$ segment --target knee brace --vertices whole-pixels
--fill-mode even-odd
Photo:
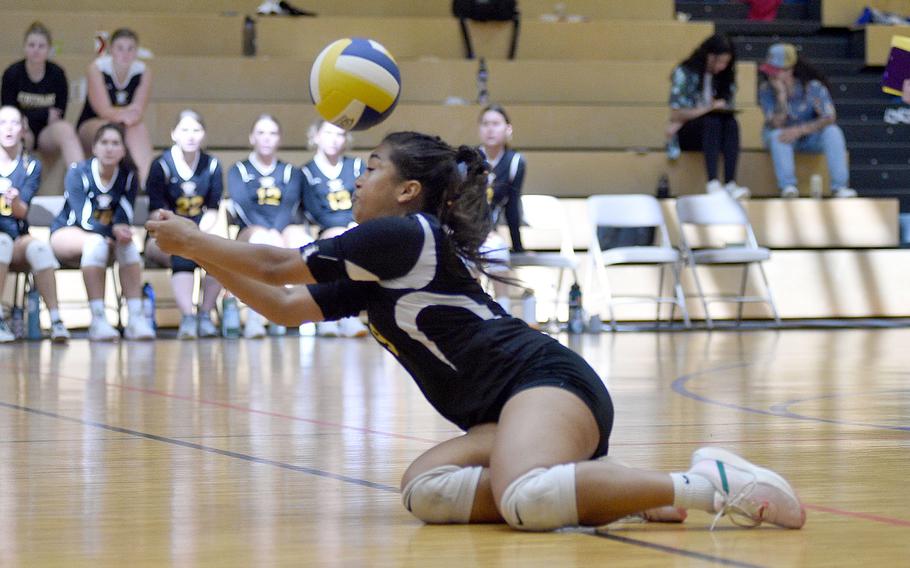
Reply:
[[[12,259],[14,242],[12,238],[5,233],[0,233],[0,264],[10,265]]]
[[[174,255],[171,255],[171,268],[173,273],[186,272],[193,272],[197,266],[197,264],[191,260]]]
[[[256,230],[251,236],[249,240],[249,244],[261,244],[279,247],[283,247],[283,243],[280,237],[271,231],[265,230]]]
[[[482,466],[464,467],[449,465],[438,467],[418,475],[407,484],[402,493],[402,503],[414,516],[428,524],[468,523],[476,491],[482,472]]]
[[[38,273],[48,269],[56,269],[61,268],[49,245],[43,241],[33,240],[27,245],[25,255],[33,273]]]
[[[109,259],[110,247],[107,241],[102,235],[96,234],[91,234],[86,239],[83,246],[80,268],[91,267],[106,268]]]
[[[141,256],[135,244],[131,241],[126,244],[115,244],[115,260],[122,266],[126,266],[134,264],[139,264],[141,261]]]
[[[579,522],[576,503],[575,480],[575,463],[569,463],[546,468],[536,468],[514,480],[506,489],[502,497],[500,511],[506,521],[512,528],[529,531],[547,531],[569,526],[577,526]]]

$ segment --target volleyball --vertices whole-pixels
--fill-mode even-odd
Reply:
[[[364,38],[346,38],[335,41],[322,50],[314,62],[310,76],[310,95],[320,116],[344,130],[365,130],[380,123],[391,114],[399,99],[401,82],[399,69],[392,55],[378,42]]]

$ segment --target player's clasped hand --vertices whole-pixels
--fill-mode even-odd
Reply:
[[[161,210],[159,220],[147,221],[146,227],[150,235],[156,239],[161,250],[169,254],[175,254],[179,256],[184,256],[189,247],[189,242],[193,234],[198,232],[199,228],[192,220],[177,215],[171,211]]]

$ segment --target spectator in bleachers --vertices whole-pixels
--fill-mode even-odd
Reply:
[[[338,236],[355,225],[352,213],[352,198],[355,181],[362,173],[362,159],[343,155],[350,141],[350,133],[324,120],[318,120],[309,129],[309,145],[316,150],[314,157],[302,167],[303,177],[302,193],[304,208],[320,228],[319,238],[325,239]],[[317,322],[316,327],[317,335],[325,336],[364,337],[368,335],[368,331],[358,317],[349,317],[335,321]]]
[[[526,158],[509,146],[513,132],[512,124],[503,106],[493,104],[482,110],[479,121],[480,150],[490,167],[488,195],[495,227],[503,223],[507,224],[511,239],[511,250],[517,253],[524,251],[519,230],[522,222],[521,194],[526,168]],[[491,269],[508,276],[505,270],[510,259],[510,252],[508,246],[494,229],[482,247],[488,256],[499,261],[498,265],[491,265]],[[511,311],[508,283],[493,280],[494,292],[497,301],[507,311]]]
[[[106,271],[112,251],[119,266],[120,281],[128,309],[128,323],[125,333],[126,339],[154,339],[154,332],[144,314],[142,305],[141,256],[133,240],[133,208],[138,188],[137,177],[129,161],[122,125],[108,123],[97,129],[92,149],[93,157],[77,164],[68,171],[64,183],[65,205],[51,227],[51,246],[58,259],[66,266],[80,266],[83,275],[92,316],[88,339],[98,341],[113,341],[119,337],[118,331],[106,320],[104,304]]]
[[[26,219],[30,203],[38,189],[41,175],[41,163],[24,151],[22,140],[24,127],[22,114],[15,106],[3,106],[0,110],[0,189],[0,296],[2,296],[10,266],[28,268],[33,272],[35,283],[48,308],[52,324],[51,339],[56,342],[66,342],[70,336],[60,317],[58,308],[55,271],[59,266],[50,247],[45,243],[29,235]],[[0,344],[17,339],[4,320],[0,308]]]
[[[292,220],[301,202],[301,182],[302,174],[299,168],[278,159],[277,154],[281,139],[281,128],[276,119],[269,115],[262,115],[254,122],[249,140],[253,150],[247,159],[236,163],[229,171],[227,183],[229,193],[240,230],[237,239],[255,244],[263,244],[280,247],[298,248],[310,240],[302,232],[293,230]],[[249,309],[243,333],[246,338],[264,337],[265,333],[264,317]],[[284,327],[271,323],[269,331],[271,335],[283,335],[286,331]]]
[[[735,74],[736,58],[733,44],[726,35],[716,34],[707,39],[694,50],[690,56],[675,68],[671,76],[670,110],[670,122],[667,129],[668,141],[668,155],[675,160],[681,151],[703,151],[708,181],[706,189],[709,193],[725,191],[738,200],[750,197],[750,189],[736,184],[736,173],[740,150],[740,129],[735,114]],[[719,158],[722,153],[724,162],[724,184],[718,176]]]
[[[220,161],[201,150],[206,131],[202,117],[192,110],[185,110],[180,113],[171,135],[174,145],[152,163],[147,182],[150,218],[157,219],[160,210],[168,210],[193,220],[205,232],[215,232],[223,189],[223,175]],[[178,339],[188,339],[216,337],[219,333],[211,318],[211,312],[215,308],[221,286],[213,276],[206,275],[202,282],[203,297],[197,317],[193,303],[195,263],[187,259],[162,252],[153,237],[146,241],[145,258],[172,269],[171,280],[175,299],[182,316],[177,335]]]
[[[138,172],[140,184],[143,188],[153,156],[153,151],[148,130],[144,122],[144,114],[149,98],[152,79],[151,72],[145,63],[137,60],[138,48],[138,36],[131,29],[121,28],[113,33],[107,55],[95,59],[87,68],[87,100],[76,126],[84,148],[87,154],[94,143],[96,131],[106,123],[118,123],[124,126],[126,144]]]
[[[823,75],[799,56],[795,45],[779,42],[769,48],[765,63],[759,67],[765,77],[759,88],[759,101],[766,120],[762,137],[770,151],[779,188],[784,199],[799,197],[794,158],[794,152],[825,153],[831,181],[832,196],[841,198],[855,197],[856,193],[849,185],[846,144],[843,132],[836,124],[836,114],[828,83]]]
[[[64,119],[69,94],[67,78],[62,68],[48,60],[52,43],[50,31],[39,22],[34,22],[26,31],[24,45],[25,58],[9,66],[3,74],[2,83],[2,105],[16,106],[24,114],[28,127],[25,133],[26,148],[36,150],[44,155],[61,154],[67,165],[82,161],[84,154],[74,127]]]

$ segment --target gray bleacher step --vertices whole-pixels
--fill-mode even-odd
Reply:
[[[821,24],[817,22],[798,20],[778,20],[770,22],[761,22],[738,19],[715,19],[715,32],[738,36],[809,36],[819,32],[822,28]]]
[[[844,131],[848,143],[863,142],[872,142],[883,143],[894,142],[903,143],[910,140],[910,125],[901,124],[899,125],[889,125],[882,122],[864,122],[857,120],[840,120],[838,123]]]
[[[885,165],[852,165],[850,169],[850,178],[851,184],[855,187],[866,189],[871,188],[903,187],[910,188],[910,164],[899,165],[891,164]]]
[[[862,74],[851,76],[829,76],[828,80],[831,85],[831,93],[835,102],[846,99],[873,99],[878,98],[884,100],[888,100],[888,96],[881,89],[881,74]]]
[[[842,58],[846,59],[851,57],[849,38],[833,36],[799,37],[786,37],[769,36],[765,37],[743,36],[737,36],[732,38],[736,48],[738,58],[746,60],[758,60],[764,58],[768,48],[773,44],[783,40],[797,45],[801,54],[811,60],[817,58],[821,59]]]
[[[874,166],[881,165],[894,164],[901,165],[910,164],[910,141],[906,142],[897,142],[890,144],[877,143],[873,142],[857,143],[853,143],[848,140],[848,148],[850,155],[851,164],[858,165],[870,165]],[[904,190],[910,192],[910,190],[906,189]]]
[[[902,105],[893,103],[883,96],[875,99],[849,99],[836,101],[836,109],[838,117],[845,119],[854,119],[866,122],[883,122],[883,118],[887,109],[900,109]]]

